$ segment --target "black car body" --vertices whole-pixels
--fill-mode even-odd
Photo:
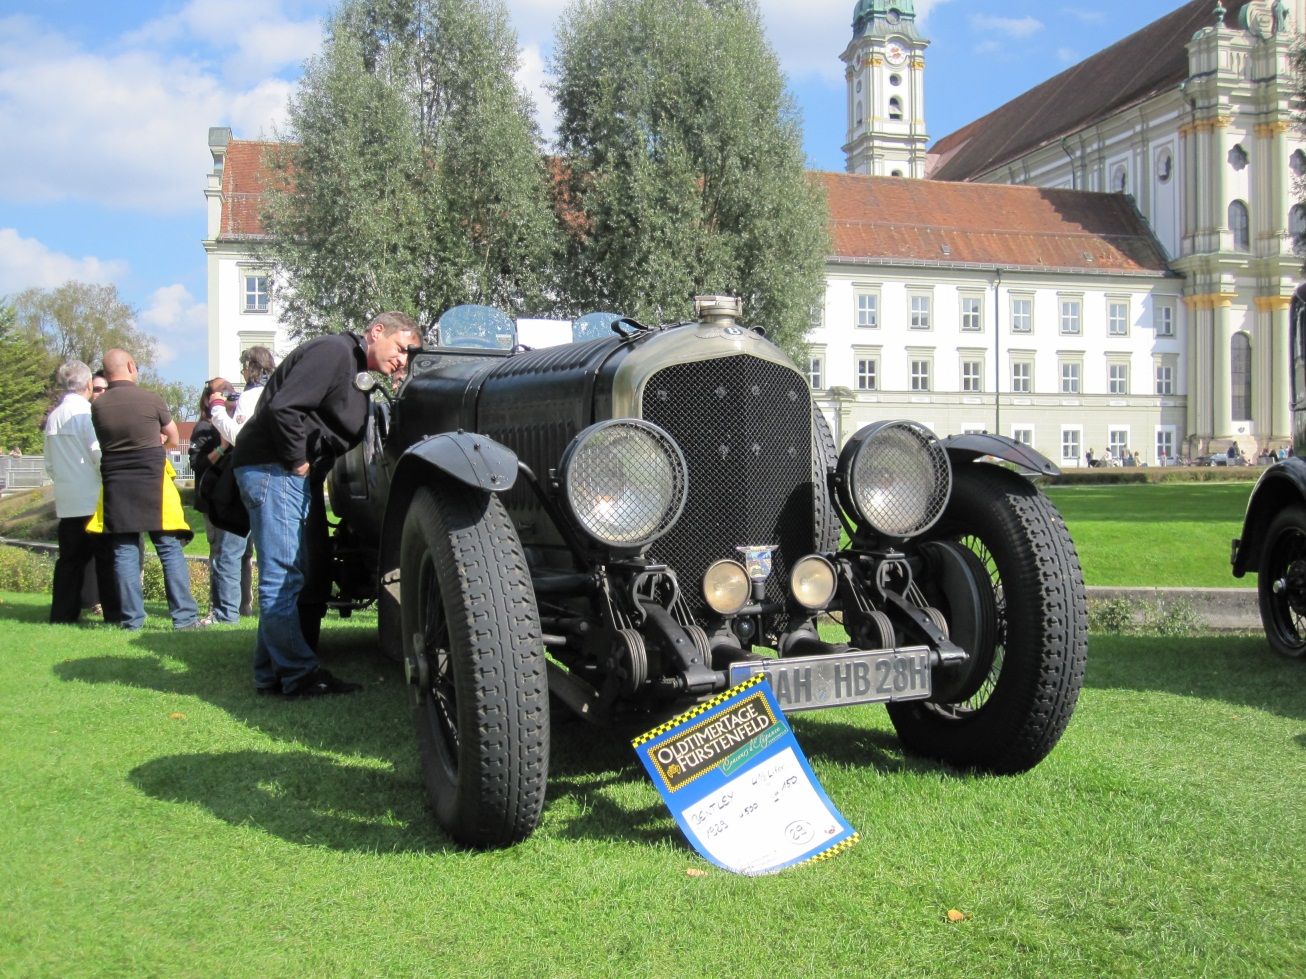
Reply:
[[[802,372],[759,332],[739,324],[729,301],[706,305],[700,321],[650,329],[615,317],[599,338],[546,349],[432,346],[415,354],[393,406],[378,404],[364,444],[337,463],[331,479],[338,605],[378,600],[382,648],[403,662],[412,693],[428,794],[441,824],[459,841],[472,846],[508,845],[530,833],[539,818],[547,782],[549,697],[594,722],[643,713],[651,724],[756,672],[766,672],[787,710],[884,701],[907,749],[950,764],[1014,773],[1036,765],[1060,738],[1076,701],[1087,651],[1083,574],[1061,517],[1026,476],[1057,472],[1045,458],[1010,439],[974,434],[941,441],[915,422],[885,421],[861,429],[838,455]]]
[[[1297,288],[1289,309],[1290,396],[1293,454],[1272,464],[1261,474],[1249,499],[1241,535],[1232,542],[1232,573],[1241,578],[1250,571],[1257,574],[1259,610],[1268,641],[1277,653],[1292,658],[1306,658],[1306,463],[1300,456],[1306,449],[1306,284]]]

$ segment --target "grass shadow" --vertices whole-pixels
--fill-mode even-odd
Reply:
[[[256,827],[291,843],[351,851],[438,853],[457,849],[437,828],[425,807],[420,785],[397,775],[392,769],[343,764],[329,757],[305,752],[239,751],[175,755],[156,758],[130,771],[129,780],[143,793],[166,802],[198,805],[231,825]]]
[[[49,624],[49,604],[38,605],[24,604],[16,604],[0,601],[0,621],[8,621],[27,624]],[[93,627],[97,625],[104,629],[104,624],[97,619],[84,618],[82,625],[71,625],[67,628]]]
[[[1172,638],[1094,634],[1091,641],[1085,680],[1085,688],[1165,692],[1253,708],[1297,720],[1306,720],[1306,662],[1286,659],[1273,654],[1263,636],[1206,636]]]

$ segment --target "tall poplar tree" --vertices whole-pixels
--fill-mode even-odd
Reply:
[[[309,63],[289,108],[287,139],[270,157],[274,178],[265,219],[273,242],[264,252],[288,287],[279,295],[294,330],[303,335],[357,325],[369,315],[390,308],[408,311],[430,326],[447,307],[468,301],[498,306],[512,313],[541,313],[550,309],[558,238],[550,200],[549,181],[529,100],[516,86],[517,44],[502,0],[346,0],[329,23],[323,53]]]
[[[577,307],[608,308],[657,322],[687,318],[696,292],[725,292],[743,297],[747,321],[766,327],[771,337],[797,355],[824,287],[824,260],[830,250],[824,194],[805,172],[800,122],[776,58],[765,39],[757,5],[749,0],[574,0],[562,17],[555,42],[554,89],[560,115],[558,141],[568,176],[565,205],[570,233],[565,290]]]

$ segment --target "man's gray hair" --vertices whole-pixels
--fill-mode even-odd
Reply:
[[[56,371],[56,384],[63,392],[83,392],[91,379],[92,371],[85,363],[79,360],[70,360],[61,365]]]

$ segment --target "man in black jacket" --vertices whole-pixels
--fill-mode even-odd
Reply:
[[[315,492],[320,498],[322,482],[334,459],[360,442],[370,408],[370,395],[353,387],[355,374],[368,369],[390,375],[406,371],[408,347],[420,345],[420,330],[406,314],[391,312],[376,317],[361,334],[347,333],[322,337],[306,342],[286,357],[269,379],[255,413],[245,425],[234,448],[235,478],[248,513],[258,556],[260,613],[254,663],[255,686],[258,692],[297,698],[352,692],[361,688],[320,669],[315,651],[304,637],[298,607],[312,555],[325,549],[309,538],[325,533],[325,521],[309,521]]]

